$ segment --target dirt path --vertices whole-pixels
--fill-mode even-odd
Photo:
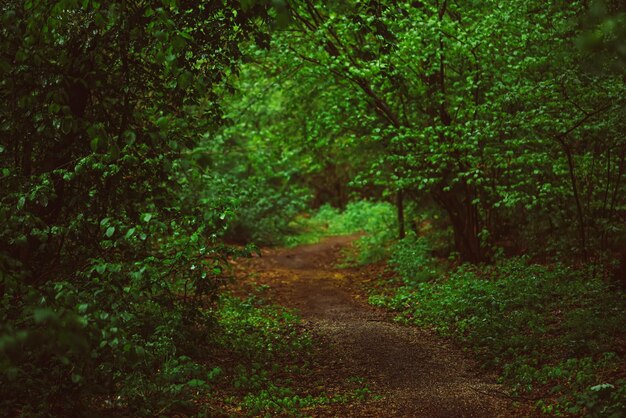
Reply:
[[[317,244],[290,249],[264,250],[262,257],[251,260],[245,267],[257,283],[270,285],[270,296],[282,305],[299,310],[307,329],[317,337],[319,362],[324,364],[321,372],[327,382],[339,382],[351,376],[364,377],[374,392],[383,394],[384,399],[364,402],[345,410],[330,409],[319,414],[331,416],[410,417],[504,417],[528,415],[514,408],[510,400],[502,396],[495,396],[501,389],[492,379],[481,373],[468,355],[441,339],[423,330],[394,323],[390,314],[368,305],[362,292],[362,281],[368,278],[367,270],[335,268],[342,249],[354,239],[349,237],[334,237]]]

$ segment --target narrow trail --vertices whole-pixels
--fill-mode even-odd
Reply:
[[[340,269],[336,267],[342,249],[352,243],[353,237],[332,237],[318,244],[289,249],[264,250],[261,257],[250,260],[244,268],[256,283],[270,285],[270,297],[282,305],[298,310],[304,321],[305,326],[317,339],[319,362],[324,365],[320,372],[329,386],[352,376],[365,378],[373,392],[383,395],[383,399],[365,401],[346,410],[339,410],[335,406],[313,416],[405,417],[498,417],[527,416],[528,412],[513,408],[512,401],[501,394],[501,388],[494,382],[494,378],[484,375],[470,357],[444,340],[424,330],[395,323],[390,314],[367,304],[362,289],[362,281],[369,279],[366,269]]]

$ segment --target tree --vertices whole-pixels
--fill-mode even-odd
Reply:
[[[580,2],[544,7],[542,2],[528,1],[511,4],[472,2],[461,5],[445,1],[402,3],[384,1],[331,3],[310,1],[287,2],[294,24],[275,37],[273,58],[286,71],[297,66],[326,88],[325,94],[334,96],[334,103],[350,103],[348,114],[330,119],[335,126],[329,133],[355,132],[355,143],[362,145],[361,152],[372,151],[371,143],[377,143],[375,156],[368,155],[369,166],[357,176],[397,194],[398,215],[402,219],[404,195],[427,194],[446,212],[454,231],[455,246],[464,261],[478,262],[488,259],[492,243],[509,231],[511,222],[542,224],[541,217],[553,218],[552,205],[560,206],[559,227],[568,231],[570,225],[577,225],[580,248],[585,252],[588,228],[582,195],[592,202],[595,188],[580,191],[575,154],[589,155],[567,138],[596,130],[619,117],[613,102],[624,99],[621,83],[605,74],[591,82],[579,67],[581,56],[573,47],[582,30],[579,21],[586,11]],[[306,118],[319,126],[329,124],[317,115],[327,110],[319,108]],[[595,180],[614,190],[612,177],[607,181]],[[595,150],[612,148],[608,143],[596,144]],[[603,84],[602,90],[592,90],[593,82]],[[573,95],[578,96],[574,107],[571,102]],[[610,128],[619,136],[619,126]],[[554,124],[557,112],[563,117]],[[597,155],[592,165],[597,171]]]
[[[201,161],[192,152],[202,135],[211,136],[223,118],[217,100],[229,75],[237,72],[241,43],[253,36],[260,43],[266,42],[267,6],[261,2],[176,2],[50,0],[46,1],[5,1],[0,6],[0,75],[0,162],[3,187],[0,196],[0,244],[2,364],[2,398],[8,411],[25,402],[43,402],[45,407],[82,408],[80,393],[119,394],[132,403],[136,393],[127,389],[138,376],[149,376],[158,389],[159,365],[179,354],[191,325],[201,317],[197,308],[211,298],[224,280],[226,259],[237,251],[221,244],[219,238],[231,216],[232,197],[211,194]],[[164,323],[155,331],[156,317]]]

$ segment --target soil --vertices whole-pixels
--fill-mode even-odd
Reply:
[[[531,405],[517,403],[506,395],[506,390],[495,382],[495,377],[480,370],[472,356],[450,342],[429,331],[396,323],[389,312],[368,305],[364,289],[376,273],[371,267],[359,268],[338,268],[342,251],[351,245],[355,237],[331,237],[318,244],[289,249],[263,249],[261,255],[238,265],[240,280],[269,286],[268,294],[275,302],[298,311],[303,319],[304,326],[315,338],[315,385],[322,385],[327,392],[340,391],[356,377],[362,378],[374,395],[348,404],[332,404],[307,412],[313,416],[396,417],[511,417],[532,415]],[[302,385],[313,384],[303,381]]]

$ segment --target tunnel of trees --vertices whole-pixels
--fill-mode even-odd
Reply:
[[[134,413],[151,415],[171,411],[151,408],[154,396],[163,397],[168,367],[184,368],[191,353],[218,333],[213,313],[223,287],[230,280],[230,261],[254,253],[255,245],[279,245],[294,229],[294,218],[329,205],[340,210],[357,201],[386,202],[395,209],[390,240],[422,234],[425,223],[446,233],[435,255],[456,264],[491,265],[503,258],[526,255],[536,262],[603,266],[609,291],[621,295],[626,275],[626,10],[620,1],[370,0],[159,0],[4,0],[0,7],[0,408],[27,415],[43,410],[64,414],[117,397]]]

